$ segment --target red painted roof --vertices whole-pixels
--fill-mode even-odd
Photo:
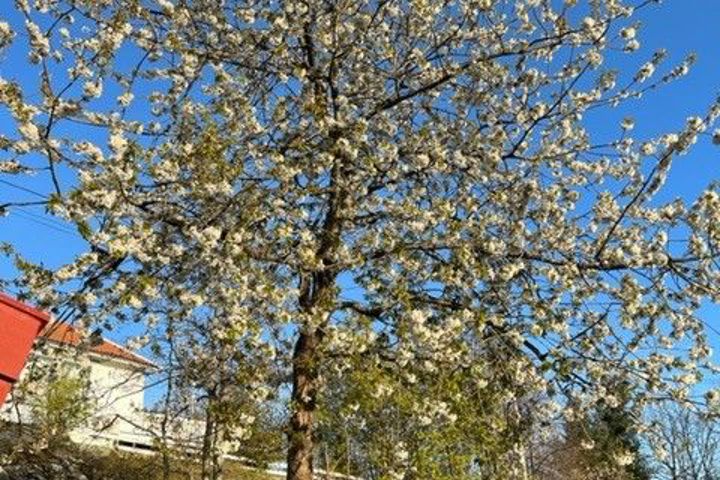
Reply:
[[[145,367],[154,367],[155,365],[149,360],[119,345],[102,337],[100,343],[90,346],[89,351],[99,355],[117,358],[141,365]],[[41,337],[45,338],[51,341],[65,345],[78,346],[83,342],[84,336],[82,331],[70,325],[60,322],[53,322],[46,327],[41,333]]]

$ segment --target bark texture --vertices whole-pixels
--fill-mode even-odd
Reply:
[[[300,334],[295,347],[294,356],[294,374],[292,396],[292,411],[288,436],[289,444],[287,462],[288,466],[287,473],[287,480],[313,480],[313,455],[314,447],[313,428],[316,405],[317,357],[316,359],[318,338],[316,333],[307,332]]]

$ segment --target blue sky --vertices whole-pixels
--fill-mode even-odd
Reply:
[[[668,0],[658,7],[652,7],[640,15],[642,23],[640,38],[643,45],[641,57],[649,57],[656,48],[666,48],[669,54],[668,65],[681,61],[688,53],[695,52],[699,59],[688,76],[655,92],[651,93],[638,102],[631,103],[620,111],[618,117],[631,114],[636,120],[635,133],[653,135],[678,129],[689,115],[703,115],[720,92],[720,31],[717,27],[720,23],[720,2],[716,0]],[[675,160],[672,172],[658,199],[671,200],[677,197],[692,200],[712,181],[720,180],[720,147],[712,145],[708,137],[699,141],[689,154]],[[715,353],[715,360],[720,362],[720,308],[706,303],[699,313],[708,328],[708,334]],[[704,385],[716,387],[720,386],[720,379],[709,377]],[[599,130],[606,127],[592,123]]]
[[[636,132],[640,137],[678,130],[690,115],[703,115],[720,91],[720,0],[667,0],[662,5],[646,8],[637,18],[643,23],[638,34],[643,47],[629,60],[623,55],[618,55],[619,62],[611,61],[606,62],[621,69],[634,69],[650,57],[657,48],[666,48],[669,53],[667,67],[679,62],[690,52],[698,53],[698,61],[687,77],[608,114],[592,115],[587,118],[592,130],[598,132],[617,133],[619,119],[631,114],[636,120]],[[28,207],[0,219],[0,242],[10,242],[29,258],[52,266],[61,264],[82,249],[82,241],[72,228],[44,215],[42,208]],[[665,200],[676,197],[693,198],[710,182],[720,178],[720,148],[714,147],[708,139],[704,139],[687,155],[678,159],[668,182],[660,194]],[[37,199],[34,195],[3,182],[8,181],[34,190],[45,191],[39,180],[29,183],[10,176],[0,176],[0,201],[10,198]],[[23,78],[23,72],[18,70],[16,49],[0,59],[0,75],[9,76],[22,81],[37,82],[37,78]],[[720,309],[707,305],[701,312],[708,325],[720,329]],[[132,334],[132,326],[126,326],[108,334],[110,338],[119,341]],[[13,275],[13,269],[8,263],[0,260],[0,278],[7,278]],[[712,332],[709,334],[716,351],[720,351],[720,335]],[[0,134],[8,132],[9,122],[0,113]],[[9,16],[17,26],[17,16],[0,9],[0,18]],[[20,37],[18,43],[25,43]]]

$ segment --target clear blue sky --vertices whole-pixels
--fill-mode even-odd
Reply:
[[[630,64],[621,56],[621,63],[616,63],[618,68],[634,68],[651,56],[654,50],[665,47],[669,52],[668,65],[680,62],[690,51],[698,54],[698,61],[689,76],[610,114],[587,118],[597,132],[617,132],[617,120],[630,113],[636,120],[636,132],[641,136],[677,130],[689,115],[703,115],[720,90],[720,0],[667,0],[661,5],[645,9],[639,16],[642,26],[638,35],[643,47]],[[72,228],[43,216],[43,208],[26,208],[6,218],[0,218],[0,241],[12,242],[29,258],[51,265],[61,264],[82,248],[82,243]],[[690,154],[677,160],[672,174],[661,195],[666,198],[683,197],[692,198],[711,181],[720,178],[720,148],[713,146],[705,139]],[[0,75],[11,77],[22,81],[35,82],[37,78],[25,78],[13,61],[15,53],[11,51],[0,60]],[[701,311],[706,322],[720,331],[720,309],[708,305]],[[33,196],[0,182],[0,199],[4,201],[8,196],[32,200]],[[132,334],[132,325],[108,334],[113,339],[119,341]],[[0,279],[14,275],[12,267],[0,259]],[[716,351],[720,351],[720,334],[709,333]],[[17,26],[18,17],[4,10],[0,9],[0,17],[8,17]],[[9,128],[8,120],[0,114],[0,134]],[[0,180],[20,181],[9,176],[0,176]],[[36,182],[29,187],[41,190],[41,185]]]

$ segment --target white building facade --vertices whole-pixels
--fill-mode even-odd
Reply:
[[[168,426],[164,440],[161,432],[162,415],[146,411],[145,404],[146,375],[157,368],[151,361],[109,340],[101,338],[89,343],[80,330],[63,323],[55,323],[48,326],[41,335],[24,371],[16,391],[12,392],[6,403],[0,410],[0,419],[14,424],[33,425],[33,396],[42,395],[42,386],[53,376],[82,376],[86,381],[90,414],[69,434],[72,441],[83,446],[117,449],[149,453],[155,451],[159,442],[183,444],[183,448],[195,448],[200,445],[203,427],[202,422],[185,419]],[[41,381],[34,381],[37,376]]]

